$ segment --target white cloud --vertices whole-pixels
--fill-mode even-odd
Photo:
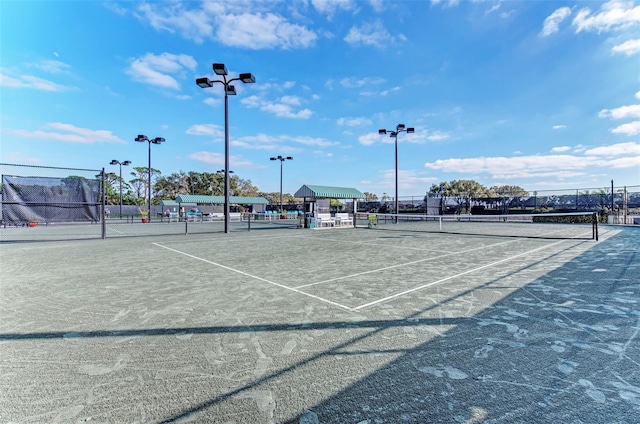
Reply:
[[[313,7],[320,13],[324,15],[330,20],[333,16],[339,9],[347,11],[357,10],[356,3],[352,0],[311,0]]]
[[[134,59],[129,67],[126,71],[135,81],[164,88],[175,89],[179,89],[180,85],[176,79],[171,74],[175,75],[180,78],[186,77],[184,69],[192,70],[196,68],[197,63],[191,56],[183,54],[177,54],[163,53],[159,55],[155,55],[151,53],[147,53],[141,58]]]
[[[631,156],[635,155],[636,156],[640,155],[640,143],[632,142],[625,143],[621,143],[589,149],[584,152],[586,155],[607,156],[622,156],[627,155]]]
[[[380,140],[381,136],[376,132],[371,132],[373,133],[369,133],[359,136],[358,138],[358,142],[363,145],[365,146],[369,146],[380,142]]]
[[[186,130],[186,134],[192,135],[207,136],[224,137],[224,130],[220,126],[211,124],[195,124],[190,127]]]
[[[358,117],[354,118],[339,118],[336,123],[340,126],[354,127],[363,126],[370,126],[373,124],[371,120],[367,118],[361,117]]]
[[[355,45],[373,46],[379,48],[385,47],[388,44],[406,40],[405,36],[401,34],[396,37],[392,36],[384,27],[381,21],[376,21],[371,23],[366,23],[358,27],[356,26],[352,27],[344,39],[348,44]]]
[[[71,67],[71,66],[63,62],[56,60],[45,60],[40,62],[32,65],[46,72],[55,74],[67,72]]]
[[[565,125],[555,125],[551,128],[555,130],[564,129],[568,127]]]
[[[630,136],[636,135],[640,134],[640,121],[634,121],[629,123],[621,125],[611,130],[611,133],[616,134],[620,134]]]
[[[362,78],[346,77],[340,80],[340,84],[344,87],[349,88],[357,88],[374,85],[384,84],[387,81],[383,78],[379,77],[368,77]]]
[[[137,10],[141,13],[136,16],[142,21],[149,24],[155,29],[161,31],[166,31],[172,33],[178,32],[185,38],[194,40],[197,43],[202,43],[205,38],[211,38],[213,31],[213,27],[211,21],[211,17],[201,9],[186,10],[183,6],[183,4],[175,2],[159,3],[153,3],[147,2],[139,5]]]
[[[618,108],[612,109],[604,109],[599,112],[598,116],[602,118],[620,119],[631,118],[640,118],[640,104],[636,104],[632,105],[624,106]]]
[[[620,44],[613,47],[612,50],[613,53],[622,53],[628,56],[634,55],[635,54],[640,53],[640,39],[631,39],[633,40],[628,40]]]
[[[301,100],[295,96],[284,96],[277,102],[271,102],[263,99],[258,96],[254,95],[242,99],[241,103],[248,107],[252,108],[256,107],[263,111],[270,113],[278,117],[297,119],[308,119],[313,115],[313,111],[307,108],[296,110],[295,111],[294,106],[300,106]]]
[[[581,9],[573,20],[572,24],[576,29],[576,33],[583,31],[590,31],[599,32],[624,29],[640,22],[640,6],[635,6],[633,1],[628,2],[620,0],[612,0],[602,4],[598,13],[592,14],[591,9],[587,8]]]
[[[25,88],[45,91],[60,92],[70,89],[68,87],[37,77],[30,75],[22,75],[16,78],[11,77],[0,73],[0,86],[21,89]]]
[[[559,24],[572,14],[570,7],[562,7],[557,9],[550,15],[544,20],[543,28],[540,33],[541,36],[548,36],[559,31]]]
[[[70,143],[83,144],[110,143],[127,144],[124,140],[112,134],[112,131],[102,130],[93,130],[74,126],[74,125],[56,122],[45,125],[50,130],[37,130],[33,131],[25,130],[16,130],[10,131],[14,134],[21,137],[53,140]]]
[[[316,33],[306,27],[290,22],[282,16],[267,12],[272,3],[240,0],[235,1],[197,2],[149,2],[139,5],[136,16],[141,22],[150,24],[154,29],[178,34],[199,44],[208,39],[214,39],[226,45],[254,50],[280,48],[284,49],[307,48],[314,45],[318,37]]]
[[[460,2],[460,0],[431,0],[432,7],[433,6],[441,4],[442,4],[444,8],[454,7],[458,5]]]
[[[572,149],[568,146],[556,146],[558,147],[553,147],[551,150],[551,152],[558,153],[565,152],[570,150]]]
[[[635,93],[635,98],[640,99],[640,91],[639,91]]]
[[[223,154],[215,152],[199,151],[200,152],[195,152],[189,155],[189,158],[194,160],[208,164],[216,167],[220,166],[224,166],[225,158]],[[233,155],[229,158],[231,167],[238,168],[248,168],[255,167],[255,164],[251,161],[246,159],[241,156],[235,156]]]
[[[249,14],[245,13],[238,15],[226,15],[218,17],[219,25],[216,34],[220,42],[229,46],[240,47],[254,50],[279,48],[286,49],[308,48],[314,45],[318,37],[316,33],[300,25],[287,22],[283,17],[272,13],[260,14]]]
[[[503,179],[554,177],[562,178],[570,176],[581,175],[592,171],[594,167],[613,168],[628,168],[640,165],[640,143],[622,143],[587,150],[588,154],[582,155],[541,155],[506,157],[453,158],[424,163],[427,168],[445,172],[458,172],[463,168],[467,174],[488,174],[495,178]]]

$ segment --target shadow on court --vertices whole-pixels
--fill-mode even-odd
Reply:
[[[287,334],[339,332],[339,339],[326,340],[328,346],[310,350],[286,362],[272,364],[259,378],[245,378],[243,383],[227,389],[202,387],[206,398],[181,409],[171,406],[172,413],[148,414],[146,422],[275,422],[298,423],[305,410],[311,410],[321,423],[547,423],[551,422],[600,423],[636,423],[640,412],[640,259],[638,255],[638,231],[630,229],[599,243],[563,265],[490,304],[488,293],[502,293],[515,287],[514,275],[543,263],[538,261],[504,273],[486,282],[446,293],[444,300],[433,301],[434,291],[425,290],[376,308],[372,318],[313,321],[297,324],[255,324],[87,331],[0,333],[1,344],[29,341],[142,338],[190,335],[259,335],[282,338]],[[159,393],[150,393],[148,401],[158,402]],[[465,315],[458,313],[466,307],[477,312]],[[248,399],[257,404],[257,409],[240,401]],[[270,405],[266,392],[276,393]],[[253,408],[250,415],[243,408]]]

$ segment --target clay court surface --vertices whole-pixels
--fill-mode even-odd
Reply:
[[[602,226],[599,241],[439,234],[352,228],[316,230],[285,228],[261,231],[239,231],[78,240],[0,243],[0,423],[106,422],[111,423],[187,422],[218,423],[639,423],[640,412],[640,228]]]

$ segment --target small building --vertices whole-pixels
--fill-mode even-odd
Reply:
[[[353,201],[353,212],[357,211],[357,201],[365,199],[365,195],[355,188],[329,186],[311,185],[305,184],[293,195],[297,198],[303,198],[305,215],[314,216],[318,213],[331,213],[330,204],[331,199],[343,200],[342,199]]]
[[[187,208],[204,206],[209,207],[224,205],[225,201],[225,196],[194,195],[186,194],[177,196],[174,202],[180,207],[181,206]],[[229,201],[230,205],[236,205],[245,207],[250,206],[253,212],[262,212],[268,203],[267,199],[261,197],[229,196]]]

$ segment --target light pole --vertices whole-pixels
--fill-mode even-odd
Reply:
[[[122,219],[122,165],[127,166],[131,164],[131,161],[127,160],[121,162],[117,160],[112,160],[109,165],[114,165],[118,164],[119,166],[120,174],[119,172],[120,179],[119,184],[120,188],[119,211],[120,219]]]
[[[212,67],[215,74],[222,77],[222,80],[211,80],[207,77],[199,78],[196,79],[196,84],[202,88],[207,88],[212,87],[214,83],[221,83],[224,87],[225,99],[224,103],[225,121],[225,162],[224,193],[225,200],[224,209],[224,218],[225,222],[224,227],[225,233],[229,232],[229,146],[228,104],[228,95],[236,95],[235,87],[229,83],[236,81],[240,81],[244,83],[255,83],[255,77],[250,73],[241,73],[238,77],[227,80],[228,71],[225,65],[221,63],[214,63]]]
[[[151,173],[151,144],[160,144],[166,141],[161,137],[157,137],[153,139],[149,139],[147,136],[139,134],[134,141],[139,142],[148,142],[149,147],[148,152],[148,217],[149,223],[151,220],[151,194],[152,190]]]
[[[224,177],[225,170],[223,169],[222,170],[218,170],[217,169],[216,174],[222,174]],[[234,172],[233,170],[229,170],[229,174],[233,174]]]
[[[280,171],[280,211],[278,212],[282,213],[283,209],[283,192],[282,185],[283,177],[282,179],[283,173],[283,162],[287,160],[293,160],[293,157],[289,156],[285,157],[279,155],[279,156],[269,158],[273,161],[278,160],[281,162]]]
[[[395,211],[393,211],[397,214],[399,213],[398,206],[398,156],[397,137],[400,132],[414,133],[414,128],[405,128],[405,124],[398,124],[395,131],[391,131],[384,129],[379,129],[379,135],[384,135],[389,133],[391,137],[395,139]],[[396,223],[397,221],[397,215],[396,217]]]

